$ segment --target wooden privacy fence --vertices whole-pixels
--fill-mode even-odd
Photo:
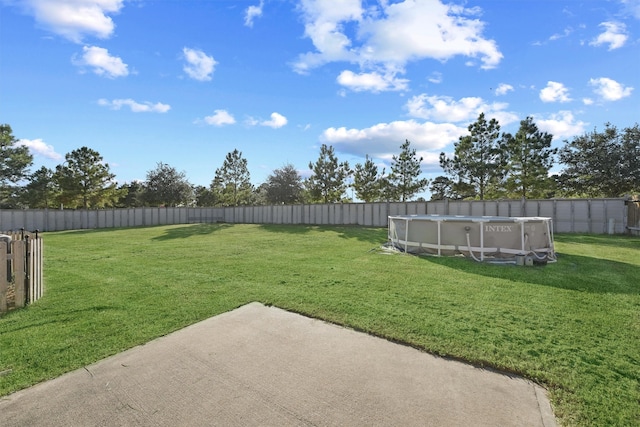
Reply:
[[[43,293],[43,244],[41,235],[37,231],[32,233],[23,230],[16,232],[6,232],[0,234],[0,314],[15,308],[20,308],[39,299]]]
[[[626,200],[628,210],[627,217],[628,217],[627,224],[627,228],[631,234],[636,235],[640,235],[640,200]]]

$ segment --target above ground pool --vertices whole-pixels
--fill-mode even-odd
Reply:
[[[389,216],[388,235],[390,244],[403,252],[415,254],[429,254],[441,256],[464,255],[478,261],[509,261],[528,264],[555,261],[555,255],[553,243],[552,218],[542,217],[457,216],[441,215],[402,215],[400,216]]]

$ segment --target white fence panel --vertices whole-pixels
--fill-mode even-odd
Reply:
[[[406,213],[406,203],[392,202],[390,203],[389,204],[389,210],[388,215],[390,216],[401,215],[405,215]]]
[[[527,201],[524,205],[524,216],[531,217],[535,217],[540,216],[539,213],[539,206],[537,201]]]
[[[584,233],[590,232],[591,225],[589,216],[590,214],[590,205],[589,200],[575,200],[571,202],[573,209],[573,222],[573,232]]]
[[[383,208],[381,203],[377,203],[372,205],[372,221],[371,226],[382,226],[382,224],[387,225],[387,218],[389,214],[386,203]]]
[[[348,207],[347,212],[347,219],[346,223],[350,225],[362,225],[359,221],[359,205],[357,204],[348,204],[347,207]]]
[[[607,221],[606,216],[605,207],[604,203],[589,203],[589,210],[590,208],[589,217],[589,231],[598,234],[602,233],[606,233],[607,229]]]
[[[321,211],[319,224],[324,225],[328,225],[330,224],[329,217],[329,211],[330,205],[320,205],[320,213]]]
[[[571,202],[567,201],[557,201],[556,204],[554,222],[554,227],[556,232],[561,233],[573,232],[574,230],[573,223],[572,206]]]
[[[438,201],[436,202],[429,202],[427,206],[427,211],[426,213],[430,215],[445,215],[447,211],[448,201]]]
[[[554,232],[606,233],[609,229],[609,222],[613,221],[615,234],[626,232],[627,210],[623,199],[559,199],[555,200],[444,201],[420,202],[397,202],[259,206],[188,208],[159,208],[155,207],[95,210],[51,210],[45,209],[23,210],[0,210],[0,228],[7,230],[18,230],[22,228],[29,230],[54,231],[80,229],[149,226],[161,224],[213,223],[217,222],[271,224],[352,225],[386,227],[389,215],[419,215],[423,214],[489,216],[540,216],[553,218]]]
[[[470,202],[470,215],[475,216],[483,216],[485,215],[484,202],[477,202],[473,201],[475,202]]]
[[[484,205],[484,215],[489,216],[498,216],[498,203],[489,203],[485,202]]]
[[[299,224],[301,223],[302,213],[302,206],[300,205],[292,205],[290,206],[291,212],[291,224]]]
[[[604,199],[607,222],[612,218],[614,222],[614,233],[623,233],[627,232],[626,225],[633,226],[633,224],[628,224],[629,219],[627,216],[628,210],[626,205],[622,208],[620,208],[620,203],[624,204],[624,201],[621,202],[620,199]]]
[[[541,200],[539,206],[539,215],[537,216],[554,218],[555,214],[555,201],[549,200]]]
[[[471,206],[469,201],[449,201],[449,211],[448,215],[471,215],[471,210],[470,206]]]

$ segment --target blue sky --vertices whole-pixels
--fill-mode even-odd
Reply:
[[[273,170],[291,162],[304,177],[309,175],[308,163],[317,159],[321,143],[333,145],[340,160],[362,164],[366,153],[385,168],[406,138],[424,159],[421,170],[428,179],[443,174],[437,162],[440,151],[452,153],[453,145],[480,113],[499,119],[503,131],[516,132],[520,120],[532,115],[539,128],[554,135],[554,145],[610,122],[621,128],[637,124],[640,116],[640,0],[487,0],[443,2],[436,0],[236,0],[0,0],[0,122],[12,125],[14,135],[34,153],[34,171],[41,166],[55,168],[69,151],[85,146],[100,152],[120,183],[144,178],[161,161],[185,173],[192,184],[209,185],[228,152],[238,148],[247,160],[253,184],[261,184]]]

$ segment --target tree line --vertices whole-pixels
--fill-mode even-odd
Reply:
[[[346,161],[339,161],[332,146],[323,144],[317,159],[309,163],[310,176],[304,180],[292,163],[272,171],[263,184],[255,186],[251,183],[247,160],[237,148],[228,153],[208,186],[192,185],[185,174],[162,162],[147,172],[145,180],[118,184],[109,166],[98,152],[87,147],[81,147],[65,155],[65,161],[53,169],[42,167],[31,174],[33,159],[27,147],[19,144],[8,124],[0,125],[0,208],[51,208],[90,209],[112,207],[173,206],[224,206],[350,202],[347,192],[350,187],[358,199],[367,202],[394,201],[409,201],[429,188],[432,200],[457,199],[584,197],[615,197],[640,193],[640,128],[638,124],[620,130],[607,122],[603,131],[594,130],[565,141],[561,148],[551,148],[552,135],[539,130],[531,117],[522,120],[515,135],[500,132],[500,125],[496,119],[487,120],[483,112],[454,145],[453,154],[440,153],[439,162],[444,174],[432,180],[421,178],[422,157],[418,157],[409,140],[400,145],[399,154],[393,155],[388,170],[379,167],[368,155],[352,169]],[[562,165],[561,173],[550,174],[552,167],[558,163]]]

